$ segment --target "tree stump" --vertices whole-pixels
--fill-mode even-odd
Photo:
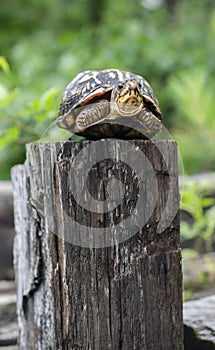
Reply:
[[[120,140],[86,141],[75,142],[27,144],[27,155],[25,164],[16,166],[11,170],[14,190],[15,228],[14,260],[18,295],[17,309],[19,328],[19,350],[76,349],[104,350],[109,349],[173,350],[183,349],[181,253],[179,235],[179,203],[177,161],[177,147],[174,141],[149,141],[139,140],[127,142]]]

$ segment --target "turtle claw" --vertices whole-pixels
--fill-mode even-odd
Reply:
[[[62,128],[63,129],[72,130],[72,128],[74,124],[74,118],[71,112],[69,111],[67,114],[59,117],[56,123],[58,127]]]

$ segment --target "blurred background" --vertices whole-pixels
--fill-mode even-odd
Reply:
[[[53,0],[49,1],[39,0],[2,0],[0,15],[0,180],[10,180],[10,167],[15,164],[25,162],[25,144],[29,142],[39,140],[41,136],[57,117],[59,101],[66,85],[78,72],[89,69],[117,68],[134,72],[143,76],[148,80],[159,100],[164,119],[164,124],[178,144],[183,163],[185,175],[190,175],[185,179],[181,207],[181,232],[184,263],[184,274],[189,298],[192,288],[213,284],[215,280],[214,248],[215,212],[214,208],[215,186],[215,60],[215,0],[134,0],[130,1],[118,0]],[[3,202],[1,231],[7,237],[5,215],[11,219],[10,211],[5,209],[6,198],[11,198],[11,187],[5,188],[5,181],[2,186],[0,197]],[[9,275],[3,273],[3,278],[11,278],[11,271]],[[195,261],[190,264],[190,258]],[[185,265],[188,257],[189,263]]]
[[[186,174],[215,170],[215,119],[214,115],[215,105],[214,91],[215,87],[215,9],[214,0],[134,0],[125,2],[124,0],[54,0],[50,1],[38,0],[22,0],[18,2],[14,0],[1,1],[0,16],[0,179],[10,178],[10,167],[15,163],[23,163],[25,156],[25,143],[39,139],[49,125],[56,119],[59,101],[66,84],[79,72],[88,69],[118,68],[131,71],[144,76],[149,82],[159,100],[164,119],[164,123],[172,135],[178,142]]]

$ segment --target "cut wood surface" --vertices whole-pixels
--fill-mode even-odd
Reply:
[[[177,164],[177,148],[174,141],[130,141],[125,148],[119,140],[109,140],[109,144],[100,142],[98,147],[92,150],[90,141],[30,144],[27,147],[27,159],[24,165],[13,167],[12,174],[13,180],[16,236],[14,250],[17,287],[17,308],[19,327],[19,350],[52,349],[88,349],[95,350],[108,349],[183,350],[182,297],[182,280],[178,206],[179,202]],[[74,169],[73,163],[83,149],[84,153]],[[99,160],[88,173],[85,165],[89,166],[95,159]],[[88,180],[84,180],[83,170]],[[89,193],[86,195],[86,183]],[[85,198],[88,203],[83,204]]]

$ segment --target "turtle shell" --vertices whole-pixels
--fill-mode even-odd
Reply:
[[[161,121],[162,117],[159,107],[158,100],[154,95],[151,87],[147,81],[142,77],[133,73],[116,69],[107,69],[105,70],[90,70],[79,73],[66,87],[61,100],[59,110],[59,120],[63,120],[68,113],[75,112],[76,109],[87,104],[92,103],[100,99],[104,99],[110,100],[111,92],[116,85],[120,82],[133,79],[141,83],[141,92],[144,104],[146,104],[148,109]],[[78,113],[72,113],[76,117]],[[59,126],[61,127],[61,122],[59,122]],[[85,136],[84,134],[81,136]]]

